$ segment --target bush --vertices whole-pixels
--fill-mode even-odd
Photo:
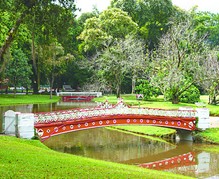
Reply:
[[[198,101],[200,101],[200,92],[198,88],[196,86],[192,85],[189,89],[183,92],[180,96],[180,102],[189,103],[194,103]]]
[[[152,98],[150,97],[157,97],[159,94],[159,89],[154,87],[155,86],[152,86],[148,80],[146,80],[140,79],[142,80],[138,80],[137,83],[135,90],[135,93],[138,94],[142,94],[144,95],[144,99],[147,100]]]

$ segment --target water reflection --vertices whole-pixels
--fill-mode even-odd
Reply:
[[[115,162],[129,164],[141,166],[141,164],[146,164],[150,163],[159,165],[159,161],[169,162],[168,166],[158,168],[154,167],[154,169],[161,169],[165,171],[181,174],[198,178],[204,178],[219,175],[219,155],[206,152],[199,150],[202,144],[195,144],[191,142],[181,142],[176,145],[154,141],[144,138],[104,128],[95,128],[97,129],[92,129],[74,132],[52,137],[44,142],[47,146],[57,151],[83,156],[96,159]]]
[[[129,163],[133,164],[133,162],[129,162],[130,160],[134,160],[143,158],[151,155],[155,155],[169,150],[176,147],[167,143],[163,143],[151,140],[141,137],[123,133],[116,131],[108,130],[104,128],[95,128],[97,129],[92,129],[80,131],[52,137],[44,142],[47,146],[55,150],[63,152],[70,153],[87,157],[103,160],[124,163]]]

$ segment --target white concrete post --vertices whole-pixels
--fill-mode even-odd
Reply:
[[[32,113],[25,113],[15,112],[11,110],[10,110],[6,112],[5,111],[4,119],[3,132],[7,135],[14,135],[17,137],[31,139],[33,136],[34,138],[34,114]]]
[[[198,118],[198,122],[197,127],[203,130],[207,130],[205,129],[210,128],[210,122],[209,113],[209,109],[207,108],[197,108],[196,111],[196,115]]]

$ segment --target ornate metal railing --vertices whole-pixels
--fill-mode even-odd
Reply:
[[[185,118],[189,118],[196,117],[196,111],[192,110],[167,110],[163,109],[143,108],[131,107],[126,105],[121,101],[115,105],[112,105],[107,102],[106,102],[95,108],[81,109],[75,109],[62,111],[41,113],[35,113],[35,123],[49,123],[61,121],[80,120],[81,120],[94,117],[100,117],[118,115],[142,115],[159,116],[176,117]]]

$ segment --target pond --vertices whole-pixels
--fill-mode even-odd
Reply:
[[[160,142],[142,137],[111,130],[111,128],[97,128],[74,132],[51,137],[44,142],[45,145],[54,150],[66,153],[102,160],[126,164],[135,165],[140,167],[151,168],[181,174],[198,178],[204,178],[219,177],[219,154],[210,153],[200,150],[203,144],[197,144],[190,142],[182,142],[176,143]],[[60,102],[59,103],[38,105],[27,105],[7,107],[0,107],[1,114],[10,109],[11,110],[23,112],[38,112],[59,110],[73,108],[85,108],[89,106],[95,106],[95,103],[76,103],[70,102],[66,103]],[[3,116],[1,116],[0,123],[2,120]]]

